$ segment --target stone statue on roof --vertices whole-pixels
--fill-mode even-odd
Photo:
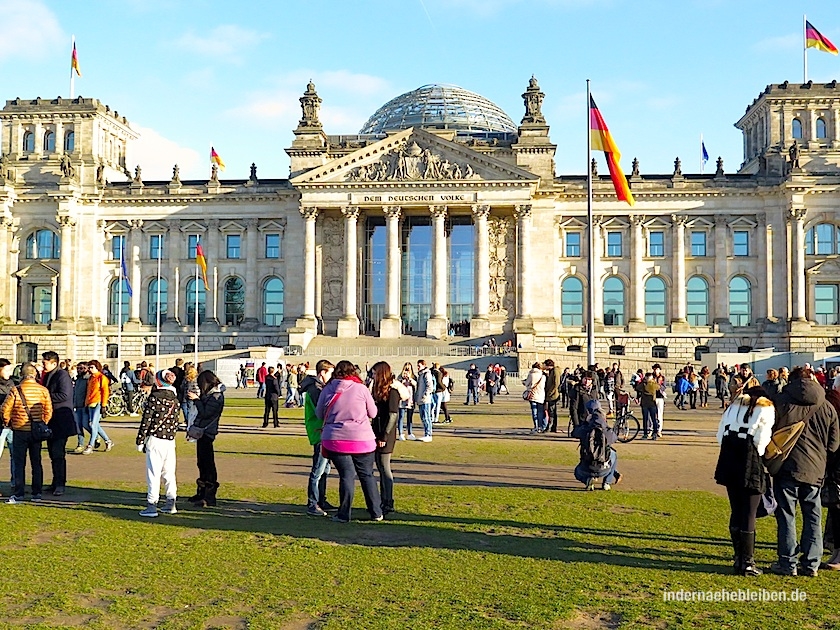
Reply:
[[[541,106],[545,95],[540,89],[536,78],[532,75],[527,89],[522,95],[525,108],[525,114],[521,122],[523,124],[545,124],[546,121],[541,111]]]
[[[318,117],[320,105],[323,100],[318,96],[314,84],[311,79],[303,96],[299,99],[301,104],[302,112],[302,118],[299,123],[299,127],[313,127],[320,128],[321,124]]]

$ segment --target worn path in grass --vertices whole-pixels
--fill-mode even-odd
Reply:
[[[398,442],[393,463],[397,484],[430,484],[563,489],[582,489],[571,473],[577,461],[577,442],[565,436],[567,417],[561,421],[562,428],[557,434],[529,435],[530,415],[524,402],[516,395],[498,397],[496,405],[463,406],[460,401],[450,404],[454,419],[453,425],[436,425],[433,443]],[[261,429],[263,402],[235,391],[229,393],[221,434],[216,443],[217,462],[223,483],[304,488],[310,467],[311,449],[306,439],[300,410],[281,409],[281,428]],[[680,411],[671,406],[666,410],[665,437],[655,442],[638,439],[629,444],[617,445],[623,490],[704,490],[722,493],[712,478],[718,448],[714,436],[719,418],[719,409]],[[144,478],[144,458],[134,449],[137,421],[130,417],[105,421],[105,428],[118,445],[111,453],[95,453],[89,456],[68,455],[69,478],[71,482],[134,481]],[[193,446],[178,438],[178,478],[185,484],[194,476]]]

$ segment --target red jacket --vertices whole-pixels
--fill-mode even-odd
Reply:
[[[261,366],[256,373],[256,379],[258,383],[264,383],[266,379],[267,373],[267,369],[265,366]]]

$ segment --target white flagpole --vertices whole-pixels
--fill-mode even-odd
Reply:
[[[160,311],[161,299],[161,253],[160,249],[161,242],[159,241],[159,245],[157,253],[157,293],[156,316],[156,351],[155,364],[158,370],[162,369],[160,362],[161,317]]]
[[[74,99],[74,72],[73,63],[71,57],[70,80],[70,99]],[[75,46],[75,35],[71,35],[71,56]]]
[[[118,367],[121,366],[121,353],[122,331],[122,305],[123,301],[122,297],[123,291],[123,268],[124,246],[124,236],[120,236],[121,242],[118,281],[118,319],[117,323],[118,327]]]
[[[196,254],[195,273],[195,302],[194,325],[194,365],[198,370],[198,355],[199,333],[199,292],[198,288],[199,276],[199,267]],[[197,247],[200,240],[200,236],[197,239]]]
[[[807,72],[807,19],[805,14],[803,14],[803,73],[804,77],[803,79],[803,83],[807,83],[808,79]]]
[[[592,201],[591,139],[591,109],[590,80],[586,79],[586,97],[587,127],[586,131],[587,143],[587,157],[586,161],[587,183],[588,261],[587,319],[587,369],[595,363],[594,305],[595,285],[595,267],[593,254],[595,245],[594,232],[594,223]]]
[[[704,159],[703,150],[704,146],[703,141],[703,135],[701,132],[700,137],[701,144],[700,157],[700,170],[701,176],[704,172]]]

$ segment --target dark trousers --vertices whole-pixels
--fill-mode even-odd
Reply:
[[[707,405],[709,396],[708,395],[708,390],[700,390],[699,393],[699,401],[701,405]]]
[[[213,444],[213,440],[207,437],[202,437],[196,441],[197,465],[199,472],[199,479],[209,483],[217,483],[217,472]]]
[[[731,529],[738,529],[745,532],[754,532],[756,527],[756,518],[757,510],[761,500],[761,495],[752,490],[747,489],[740,487],[733,487],[727,486],[726,488],[730,504],[731,512],[729,525]]]
[[[558,423],[557,411],[558,405],[562,403],[558,398],[552,401],[550,400],[546,402],[546,408],[548,416],[548,420],[549,428],[550,432],[556,432]]]
[[[43,469],[41,459],[41,442],[34,440],[30,431],[13,430],[13,456],[15,460],[16,474],[13,495],[19,498],[23,498],[25,491],[25,475],[27,452],[32,468],[32,483],[31,488],[33,496],[41,495],[43,482]]]
[[[697,390],[693,390],[688,393],[689,403],[691,409],[696,409],[697,397]]]
[[[279,409],[279,396],[276,394],[270,394],[265,396],[265,408],[263,422],[263,427],[268,426],[269,415],[270,411],[272,414],[274,427],[279,426],[279,421],[278,417]]]
[[[372,518],[376,518],[382,515],[380,496],[373,473],[373,467],[375,459],[375,453],[355,454],[343,454],[327,451],[328,456],[339,474],[339,496],[340,502],[337,516],[342,519],[350,520],[355,488],[354,473],[358,476],[364,496],[367,509]]]
[[[489,397],[489,403],[492,404],[494,403],[494,398],[496,393],[496,389],[497,383],[491,383],[487,382],[486,385],[486,391]]]
[[[375,454],[375,461],[380,480],[380,488],[381,506],[383,513],[394,511],[394,479],[391,467],[391,463],[392,453],[381,453],[377,451]]]
[[[51,463],[53,479],[52,480],[51,488],[64,487],[66,484],[66,448],[68,436],[58,438],[54,437],[47,440],[47,448]]]

